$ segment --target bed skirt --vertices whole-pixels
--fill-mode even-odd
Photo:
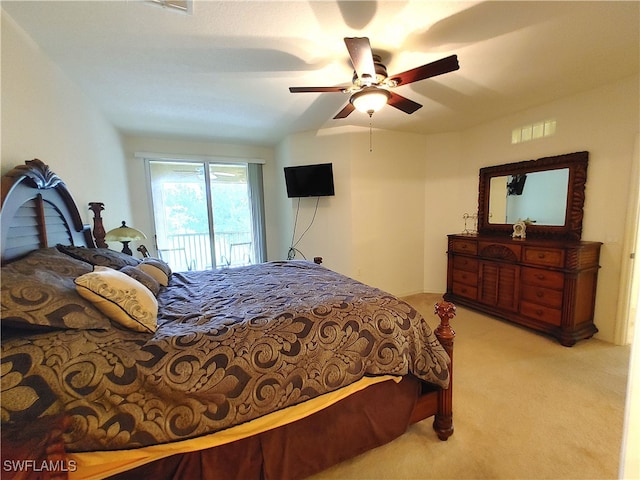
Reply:
[[[155,480],[202,479],[284,480],[302,479],[336,464],[391,441],[403,434],[407,428],[420,391],[420,381],[408,375],[399,384],[392,380],[375,384],[344,399],[327,408],[295,422],[231,443],[203,450],[173,455],[110,477],[111,480],[138,480],[151,477]]]

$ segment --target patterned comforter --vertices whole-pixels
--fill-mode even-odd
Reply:
[[[339,388],[366,376],[385,374],[412,375],[443,387],[449,383],[448,357],[421,315],[406,303],[389,294],[309,262],[292,261],[270,263],[228,270],[174,273],[169,284],[158,296],[159,309],[158,328],[154,334],[135,332],[116,327],[105,330],[67,330],[5,340],[2,346],[2,421],[22,421],[65,411],[73,416],[73,430],[66,445],[70,451],[112,450],[144,446],[191,438],[224,429]]]

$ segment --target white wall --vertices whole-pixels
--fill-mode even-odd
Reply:
[[[373,152],[368,152],[368,131],[353,136],[351,192],[352,202],[352,276],[397,295],[407,295],[423,292],[424,239],[425,229],[424,207],[425,185],[425,137],[421,135],[378,130],[373,132]]]
[[[462,153],[462,136],[459,132],[428,136],[425,154],[425,205],[424,209],[425,239],[423,250],[424,259],[423,288],[425,292],[443,294],[446,290],[447,266],[447,234],[463,232],[464,226],[463,214],[474,214],[477,210],[478,186],[477,182],[478,172],[468,167]]]
[[[369,149],[369,129],[337,128],[291,135],[278,146],[276,155],[281,178],[283,166],[332,162],[334,171],[335,196],[321,198],[313,225],[297,246],[307,259],[322,255],[326,266],[364,282],[399,295],[406,295],[422,291],[422,278],[424,219],[424,162],[425,138],[421,135],[373,130],[373,151]],[[280,249],[284,258],[290,245],[298,201],[286,198],[284,179],[280,178],[279,224],[285,234]],[[313,219],[316,199],[301,199],[295,241]]]
[[[323,257],[323,264],[329,268],[350,276],[352,269],[351,246],[351,173],[352,161],[350,153],[351,147],[351,137],[340,130],[329,130],[321,132],[305,132],[289,136],[277,146],[276,153],[277,164],[275,182],[275,191],[278,215],[276,221],[281,234],[279,242],[275,249],[277,259],[285,259],[292,244],[299,251],[294,258],[310,260],[317,256]],[[315,198],[287,199],[283,170],[284,166],[314,164],[319,163],[333,163],[335,196],[323,197],[319,198],[317,214]]]
[[[102,114],[64,73],[44,55],[40,49],[3,10],[1,17],[1,162],[2,174],[29,159],[38,158],[47,164],[67,185],[77,202],[84,222],[90,224],[91,214],[86,207],[90,201],[105,202],[107,209],[104,213],[105,224],[114,224],[120,217],[129,218],[131,204],[127,191],[127,172],[119,134]]]

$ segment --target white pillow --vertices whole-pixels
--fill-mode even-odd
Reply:
[[[107,267],[95,266],[94,271],[75,278],[76,289],[81,296],[90,301],[103,313],[113,320],[126,327],[139,332],[155,332],[157,325],[158,302],[152,292],[138,281],[121,272]]]

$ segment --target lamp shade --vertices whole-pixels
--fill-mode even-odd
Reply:
[[[381,109],[387,102],[390,97],[390,93],[385,89],[374,87],[366,87],[351,96],[350,101],[357,110],[371,115]]]
[[[119,227],[111,230],[106,233],[105,240],[108,241],[114,241],[127,242],[136,240],[147,239],[146,235],[142,232],[134,228],[126,226],[125,221],[122,221],[122,225]]]

